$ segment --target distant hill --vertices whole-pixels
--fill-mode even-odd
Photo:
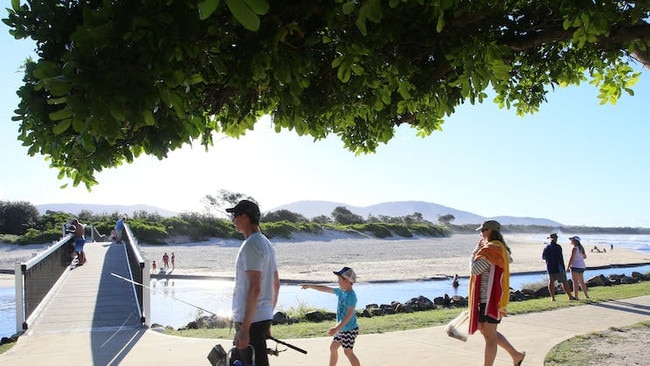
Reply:
[[[53,203],[51,204],[47,204],[35,205],[40,214],[44,214],[49,210],[70,213],[75,215],[80,213],[81,211],[86,210],[96,214],[111,214],[116,212],[120,214],[125,214],[132,217],[135,211],[146,211],[152,213],[156,212],[163,217],[168,217],[177,216],[178,212],[172,211],[149,205],[140,204],[136,205],[113,205],[91,204],[67,203]]]
[[[333,210],[337,207],[343,206],[352,212],[366,219],[370,213],[374,216],[382,215],[396,217],[410,215],[416,212],[422,213],[424,219],[433,222],[437,222],[439,217],[445,215],[450,214],[455,217],[453,223],[458,225],[471,224],[478,224],[487,219],[495,219],[504,225],[519,225],[564,226],[560,223],[552,220],[541,218],[502,216],[490,218],[468,212],[429,202],[417,201],[386,202],[364,207],[358,207],[339,202],[321,201],[299,201],[270,209],[270,211],[275,211],[283,209],[298,213],[308,218],[312,218],[321,215],[330,216]]]

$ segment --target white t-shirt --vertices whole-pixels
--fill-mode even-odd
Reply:
[[[273,315],[274,279],[274,274],[277,270],[275,254],[270,242],[263,234],[258,232],[251,235],[244,241],[239,250],[236,261],[235,283],[232,306],[233,318],[234,322],[242,322],[245,314],[246,299],[250,285],[245,271],[257,271],[261,272],[261,291],[259,297],[255,314],[252,322],[257,322],[272,319]]]
[[[572,252],[573,250],[573,259],[571,264],[570,265],[571,267],[580,268],[586,268],[586,265],[584,256],[577,247],[573,247]]]

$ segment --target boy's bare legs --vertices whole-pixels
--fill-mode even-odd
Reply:
[[[353,351],[353,349],[344,349],[344,352],[347,357],[349,360],[351,365],[354,366],[360,366],[360,362],[356,356]]]
[[[330,357],[329,366],[334,366],[337,364],[338,358],[338,348],[341,346],[339,342],[333,341],[330,345]]]

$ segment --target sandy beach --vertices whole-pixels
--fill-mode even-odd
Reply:
[[[338,233],[327,232],[319,236],[296,237],[290,240],[273,240],[281,279],[287,281],[301,281],[332,282],[332,271],[344,266],[354,267],[360,282],[416,280],[442,276],[469,276],[469,258],[478,240],[478,234],[460,234],[445,238],[387,239],[360,238]],[[162,245],[141,244],[140,249],[144,257],[161,265],[163,253],[176,255],[174,274],[232,277],[234,270],[234,262],[241,240],[213,239],[205,242]],[[507,235],[506,240],[512,251],[513,262],[511,266],[511,273],[545,271],[545,265],[541,257],[545,239],[543,234],[527,235]],[[587,252],[586,266],[593,267],[622,264],[650,263],[650,255],[619,248],[602,253],[589,253],[594,244],[583,242]],[[11,245],[0,245],[0,269],[13,269],[16,262],[28,260],[36,253],[45,249],[46,245],[17,246]],[[13,286],[14,275],[0,274],[0,286]],[[566,239],[560,238],[566,261],[570,252],[570,245]]]

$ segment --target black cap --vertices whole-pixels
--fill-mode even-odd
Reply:
[[[241,200],[236,206],[226,209],[226,212],[231,213],[235,215],[246,214],[250,218],[251,222],[259,222],[259,220],[261,215],[260,210],[257,204],[249,200]]]

